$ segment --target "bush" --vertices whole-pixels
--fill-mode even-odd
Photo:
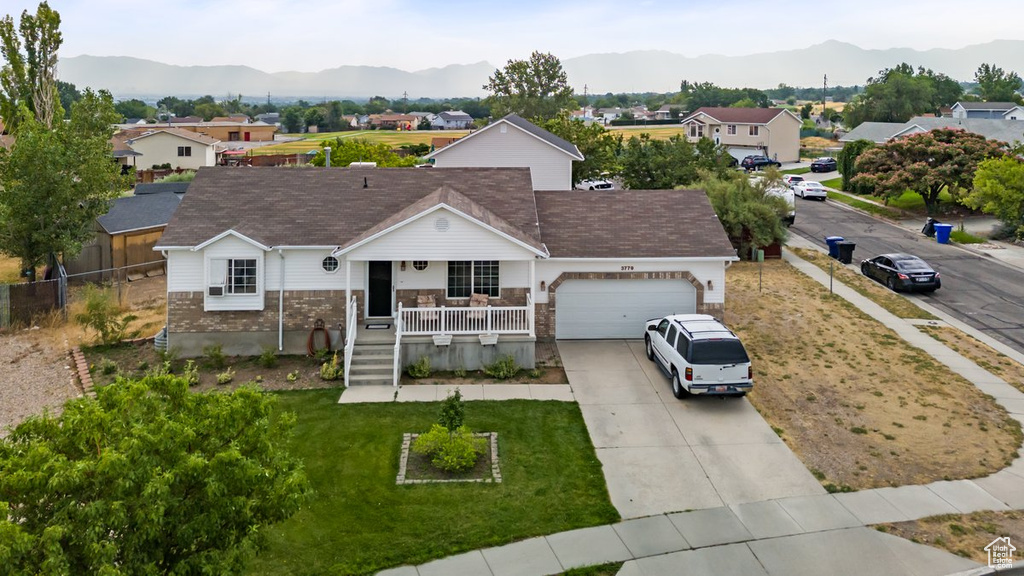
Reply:
[[[491,377],[503,380],[509,379],[515,377],[521,369],[511,354],[501,358],[494,363],[484,367],[485,374]]]
[[[429,357],[425,356],[421,356],[419,360],[407,366],[406,371],[410,377],[417,379],[428,378],[432,373]]]
[[[461,472],[472,468],[475,464],[477,459],[486,447],[486,439],[477,437],[465,426],[461,426],[453,432],[438,424],[434,424],[429,432],[421,435],[414,441],[411,447],[413,452],[430,457],[432,466],[448,472]]]
[[[199,371],[198,366],[193,360],[189,359],[186,363],[183,370],[183,377],[190,387],[198,385],[200,380],[199,377]]]
[[[118,370],[118,366],[116,362],[105,357],[100,364],[100,370],[103,375],[111,375],[115,374]]]
[[[463,425],[465,410],[465,406],[460,391],[457,387],[453,393],[449,394],[442,403],[438,423],[448,430],[455,430],[459,428]]]
[[[218,374],[216,380],[218,385],[224,385],[229,383],[234,379],[235,373],[230,367],[226,371]]]
[[[286,380],[290,382],[294,382],[298,380],[299,374],[299,370],[294,370],[296,371],[291,372],[286,375]]]
[[[211,367],[215,369],[222,369],[226,364],[226,357],[220,344],[210,345],[203,348],[203,353]]]
[[[126,339],[138,336],[139,330],[130,331],[127,326],[138,317],[130,314],[122,314],[120,306],[114,302],[114,296],[110,291],[88,284],[84,289],[82,294],[85,301],[85,311],[75,316],[76,322],[98,333],[100,343],[104,345],[111,345]]]
[[[320,376],[322,380],[331,381],[336,380],[344,374],[343,367],[339,361],[337,351],[333,355],[331,360],[322,364],[320,370]]]
[[[276,354],[276,350],[272,347],[265,347],[260,355],[257,359],[257,363],[261,366],[268,369],[273,368],[277,365],[278,361]]]

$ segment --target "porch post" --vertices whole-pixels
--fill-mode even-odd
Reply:
[[[351,312],[350,308],[351,304],[351,262],[346,255],[345,265],[346,265],[345,310],[346,312],[346,322],[351,316]],[[346,332],[350,327],[345,326]]]
[[[536,283],[536,272],[535,268],[536,264],[536,258],[530,260],[528,274],[530,287],[528,292],[529,296],[527,303],[529,305],[528,314],[529,337],[535,337],[535,307],[536,297],[535,293]]]

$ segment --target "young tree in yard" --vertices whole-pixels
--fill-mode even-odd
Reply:
[[[0,150],[0,252],[20,259],[31,283],[35,280],[34,269],[51,254],[62,254],[65,260],[76,257],[83,243],[94,237],[94,220],[109,210],[109,202],[127,187],[117,164],[111,160],[112,124],[120,120],[109,93],[86,91],[81,100],[74,104],[69,122],[60,121],[50,128],[28,114],[25,109],[14,133],[15,141],[10,150]]]
[[[1017,239],[1024,239],[1024,164],[1018,158],[1010,157],[987,159],[980,163],[974,177],[973,189],[964,201],[966,205],[997,217],[1007,228],[1011,230]]]
[[[1022,80],[1018,74],[1012,71],[1008,73],[994,65],[983,63],[975,73],[975,81],[979,84],[978,89],[983,100],[991,102],[1012,102],[1021,103],[1022,99],[1018,92],[1022,85]]]
[[[667,189],[690,185],[698,179],[700,170],[722,175],[728,172],[729,154],[723,147],[717,146],[709,139],[703,138],[695,144],[688,141],[680,135],[674,135],[666,140],[651,139],[648,134],[641,134],[640,138],[634,137],[627,141],[620,155],[621,173],[623,182],[628,189]]]
[[[694,187],[705,189],[711,204],[738,254],[742,258],[748,257],[753,247],[763,247],[787,241],[788,233],[783,218],[789,213],[789,206],[784,199],[765,193],[770,185],[780,185],[777,179],[773,182],[765,179],[753,185],[745,174],[734,172],[718,175],[702,172],[701,178]]]
[[[908,190],[915,191],[923,197],[928,213],[933,213],[937,205],[939,193],[945,188],[954,198],[963,190],[970,187],[979,163],[986,159],[1004,156],[1005,143],[985,139],[980,135],[956,129],[937,129],[931,131],[893,140],[885,144],[864,151],[855,162],[857,174],[850,182],[855,186],[864,186],[870,188],[874,194],[885,197],[898,197]]]
[[[509,60],[504,68],[495,71],[483,88],[492,94],[488,99],[493,115],[498,117],[514,113],[531,120],[544,121],[556,117],[559,112],[572,106],[573,102],[573,89],[568,84],[567,76],[558,58],[550,54],[534,51],[528,60]]]
[[[60,16],[43,1],[34,16],[26,10],[22,12],[19,29],[15,28],[13,19],[9,14],[0,21],[0,50],[6,62],[0,72],[0,115],[4,120],[8,130],[14,132],[24,116],[21,111],[22,106],[28,110],[31,116],[47,128],[53,127],[55,121],[64,117],[57,88],[56,69],[58,58],[57,52],[62,42],[62,36],[59,30]]]
[[[616,150],[621,140],[621,135],[616,138],[601,125],[594,123],[588,125],[581,121],[574,120],[564,111],[555,118],[544,123],[542,127],[554,134],[576,145],[585,158],[583,162],[573,162],[572,171],[573,185],[584,180],[596,179],[607,173],[612,174],[617,172],[616,163]]]
[[[42,415],[30,418],[0,442],[0,545],[6,574],[238,574],[257,551],[265,528],[296,513],[310,489],[300,462],[285,451],[294,414],[274,415],[274,398],[248,385],[232,393],[202,394],[190,392],[184,379],[166,375],[147,377],[139,381],[122,380],[97,390],[96,398],[68,401],[61,416]]]
[[[416,156],[402,157],[392,151],[391,147],[384,143],[374,143],[364,139],[339,137],[332,140],[326,140],[320,143],[322,148],[331,147],[331,166],[345,167],[354,162],[375,162],[378,167],[403,167],[414,166],[416,162]],[[322,150],[316,154],[310,163],[314,166],[324,167],[326,160],[326,152]]]

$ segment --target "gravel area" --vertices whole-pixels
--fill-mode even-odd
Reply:
[[[27,332],[0,335],[0,437],[7,435],[9,428],[15,426],[29,416],[41,413],[46,408],[58,412],[66,400],[79,397],[82,393],[71,380],[70,359],[66,351],[35,342]]]

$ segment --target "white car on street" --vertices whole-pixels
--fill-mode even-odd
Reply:
[[[827,199],[827,190],[821,183],[812,181],[804,181],[796,184],[793,188],[796,194],[802,198],[815,198],[823,200]]]
[[[786,174],[782,176],[783,183],[788,187],[792,189],[797,184],[804,181],[804,179],[802,176],[793,174]]]

